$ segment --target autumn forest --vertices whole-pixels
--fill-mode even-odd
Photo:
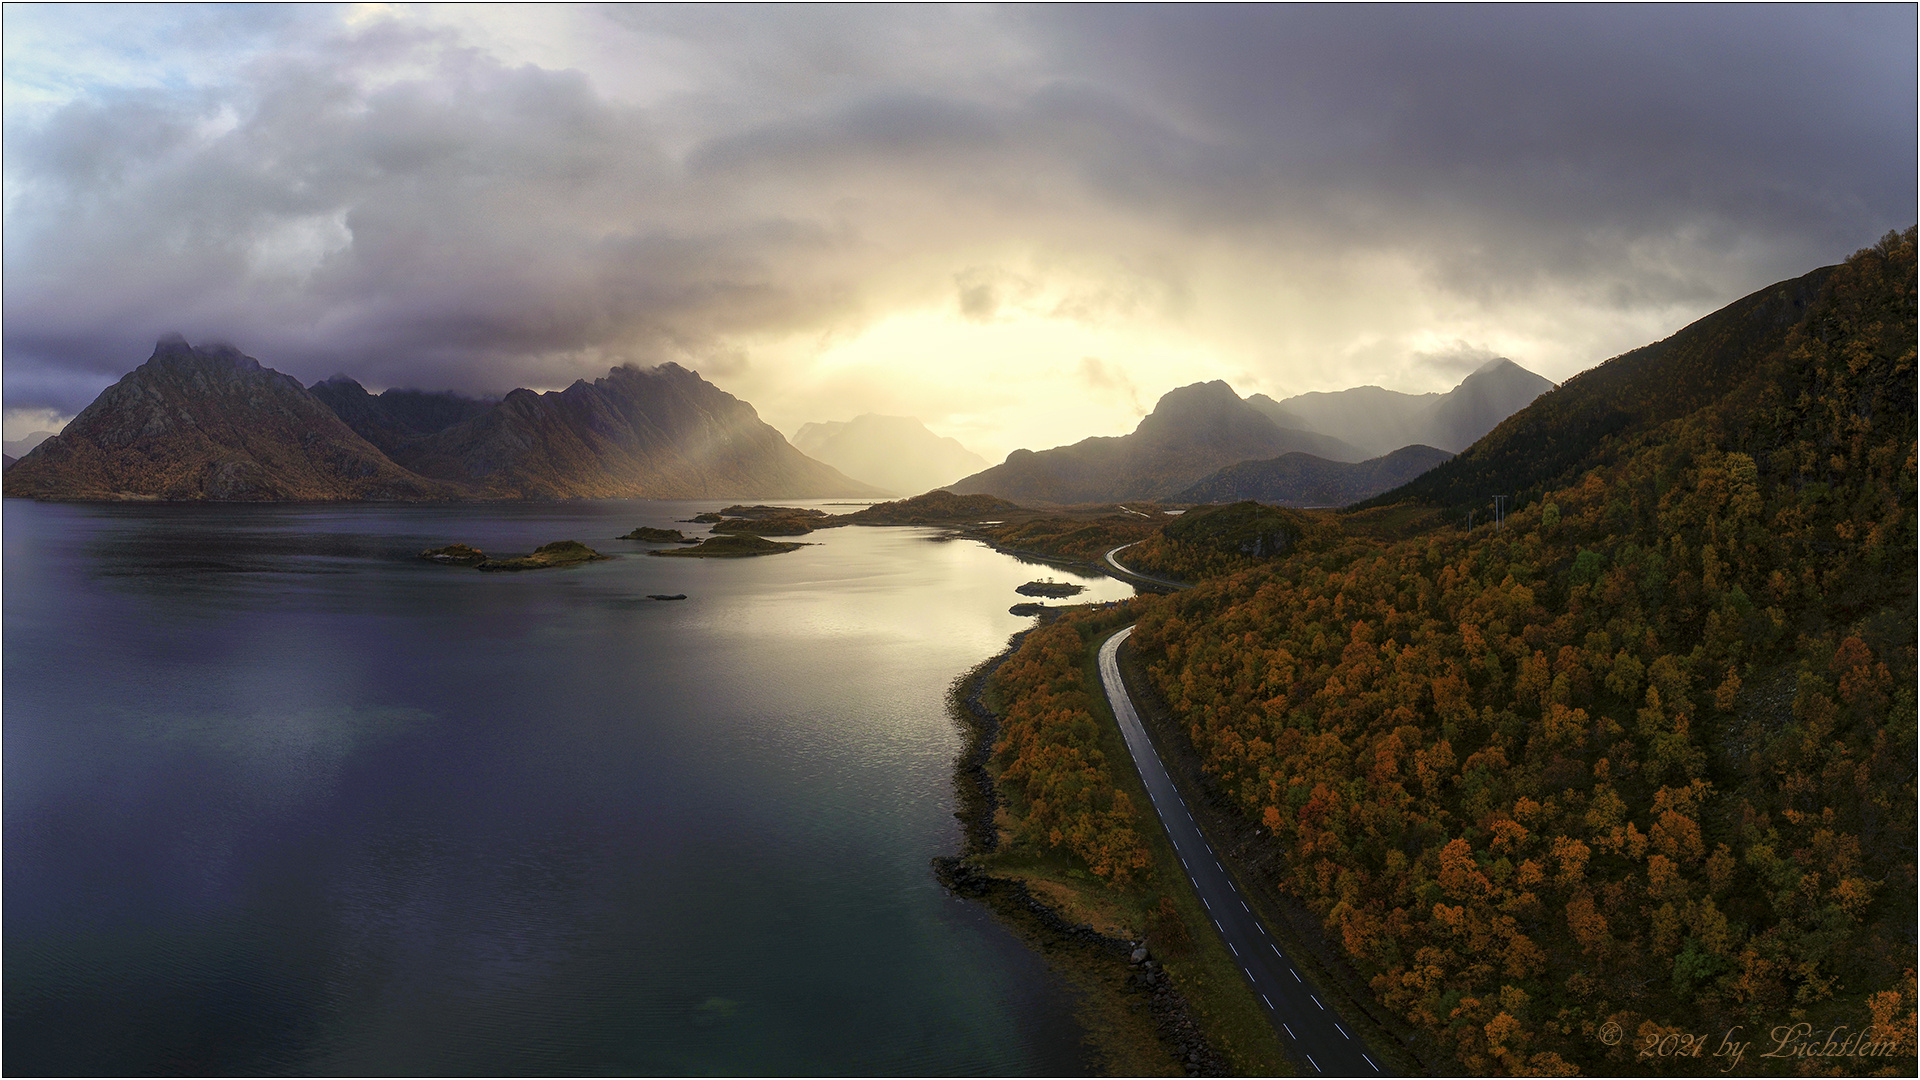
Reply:
[[[1097,707],[1082,675],[1088,642],[1137,615],[1131,649],[1219,795],[1259,828],[1284,868],[1273,885],[1305,905],[1422,1064],[1436,1072],[1560,1075],[1651,1071],[1640,1048],[1742,1027],[1755,1042],[1744,1069],[1846,1074],[1913,1069],[1915,986],[1915,234],[1910,230],[1571,381],[1420,482],[1347,514],[1241,506],[1188,514],[1133,549],[1128,564],[1194,585],[1111,612],[1066,617],[1032,634],[995,677],[1008,709],[993,763],[1025,844],[1058,850],[1114,889],[1134,888],[1152,872],[1140,835],[1155,823],[1123,794],[1093,734]],[[1758,1063],[1777,1024],[1860,1031],[1856,1056]],[[1491,496],[1507,496],[1495,528]]]

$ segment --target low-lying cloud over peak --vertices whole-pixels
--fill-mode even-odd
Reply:
[[[1147,397],[1185,382],[1245,371],[1282,394],[1375,382],[1410,391],[1444,389],[1471,355],[1510,355],[1555,380],[1667,332],[1735,296],[1842,256],[1916,217],[1912,8],[738,8],[118,9],[91,35],[94,16],[59,8],[7,7],[5,380],[7,407],[70,414],[131,366],[162,331],[227,340],[308,382],[343,369],[367,384],[487,392],[560,386],[618,363],[674,360],[717,377],[779,425],[864,411],[921,415],[989,454],[1126,428],[1133,404],[1090,377],[1080,358],[1097,356]]]

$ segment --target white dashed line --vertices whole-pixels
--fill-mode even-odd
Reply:
[[[1235,949],[1231,942],[1228,942],[1229,947],[1234,956],[1238,959],[1237,949]]]
[[[1317,1063],[1313,1061],[1310,1054],[1306,1054],[1303,1050],[1303,1053],[1307,1058],[1309,1062],[1315,1068],[1317,1072],[1323,1072],[1317,1064]]]
[[[1264,1003],[1265,1002],[1270,1010],[1275,1008],[1265,994],[1261,994]]]
[[[1286,1030],[1289,1037],[1297,1040],[1297,1037],[1291,1031],[1290,1026],[1283,1022],[1283,1028]]]
[[[1371,1058],[1363,1053],[1362,1056],[1376,1072],[1380,1071],[1379,1066],[1372,1061]]]
[[[1319,1008],[1324,1012],[1324,1005],[1318,1001],[1317,996],[1310,994],[1310,997]]]
[[[1243,899],[1241,902],[1244,911],[1247,911],[1250,915],[1250,909]]]
[[[1284,958],[1277,946],[1270,943],[1270,946],[1273,950],[1277,956],[1281,956]]]
[[[1296,971],[1290,971],[1290,972],[1296,980],[1296,982],[1302,982]]]
[[[1336,1027],[1344,1037],[1350,1040],[1351,1038],[1350,1034],[1344,1029],[1344,1027],[1336,1022]]]

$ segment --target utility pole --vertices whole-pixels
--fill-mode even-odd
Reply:
[[[1495,509],[1495,518],[1496,528],[1503,528],[1504,514],[1504,503],[1508,496],[1504,495],[1494,495]]]

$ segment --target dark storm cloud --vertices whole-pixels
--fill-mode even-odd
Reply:
[[[644,100],[624,99],[587,73],[499,60],[456,33],[387,21],[359,30],[302,28],[213,83],[92,93],[6,127],[5,360],[7,405],[75,411],[167,330],[232,342],[305,379],[345,369],[371,383],[490,390],[563,383],[625,358],[744,363],[737,339],[859,321],[899,294],[917,257],[936,263],[923,282],[976,319],[1008,302],[1009,271],[978,262],[979,244],[1028,244],[1083,265],[1152,267],[1149,294],[1186,299],[1188,253],[1207,245],[1282,264],[1382,251],[1418,268],[1431,289],[1484,304],[1554,292],[1621,309],[1720,300],[1842,255],[1915,218],[1913,8],[1274,8],[1044,7],[1012,9],[612,9],[594,37],[634,32],[671,40],[696,60],[694,85]],[[1101,304],[1068,297],[1057,310],[1097,314]]]

